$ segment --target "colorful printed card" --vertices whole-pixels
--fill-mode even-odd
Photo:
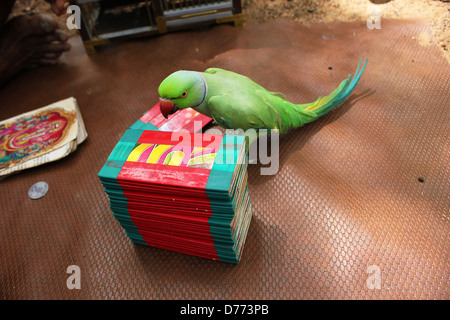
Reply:
[[[148,111],[142,115],[140,119],[135,122],[129,129],[151,130],[155,130],[173,132],[182,131],[195,132],[199,132],[208,124],[213,120],[211,118],[199,113],[191,108],[184,109],[179,111],[174,114],[169,116],[169,119],[164,118],[160,112],[159,103],[155,105]]]
[[[86,139],[87,135],[78,105],[74,98],[68,98],[45,107],[28,112],[7,120],[0,122],[0,178],[12,173],[39,165],[65,157],[76,149],[78,145]]]

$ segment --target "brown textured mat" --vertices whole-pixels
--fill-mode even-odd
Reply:
[[[435,45],[429,44],[429,27],[420,21],[383,21],[381,30],[368,30],[365,22],[320,24],[307,27],[294,23],[251,25],[239,29],[226,25],[112,45],[89,57],[85,55],[80,39],[71,39],[73,49],[57,67],[24,72],[0,89],[0,120],[72,96],[78,99],[89,136],[76,152],[62,160],[23,172],[0,182],[0,299],[449,299],[449,143],[450,67]],[[178,69],[203,70],[214,65],[245,74],[271,90],[285,93],[289,100],[300,103],[312,101],[335,88],[347,75],[354,73],[360,55],[369,58],[368,66],[350,100],[340,108],[314,123],[289,133],[280,139],[280,170],[275,176],[260,176],[260,165],[249,166],[250,192],[255,210],[242,260],[238,266],[132,244],[110,211],[107,197],[97,177],[97,173],[125,129],[157,101],[157,86],[164,77]],[[32,201],[27,196],[27,190],[34,182],[48,181],[50,190],[44,198]],[[81,289],[69,290],[66,285],[69,265],[79,265],[81,273]]]

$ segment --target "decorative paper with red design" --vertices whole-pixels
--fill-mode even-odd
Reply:
[[[39,109],[34,110],[4,121],[0,122],[0,176],[5,176],[14,172],[39,165],[48,162],[57,160],[67,155],[75,150],[78,144],[82,143],[87,137],[80,111],[75,98],[69,98]]]

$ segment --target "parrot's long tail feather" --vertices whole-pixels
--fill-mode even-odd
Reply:
[[[359,80],[365,68],[367,63],[367,58],[364,64],[361,69],[362,58],[361,58],[358,65],[355,75],[353,78],[350,76],[346,79],[330,94],[326,96],[321,97],[314,102],[310,104],[303,105],[303,110],[305,111],[314,113],[317,118],[318,118],[326,114],[341,104],[352,92]]]

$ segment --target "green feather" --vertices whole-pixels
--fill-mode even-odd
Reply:
[[[341,104],[352,92],[363,72],[367,63],[367,59],[365,62],[362,69],[360,70],[362,60],[361,58],[357,69],[354,78],[350,76],[341,83],[332,93],[325,97],[321,97],[312,104],[303,105],[304,110],[313,111],[319,117],[323,116],[333,109]]]

